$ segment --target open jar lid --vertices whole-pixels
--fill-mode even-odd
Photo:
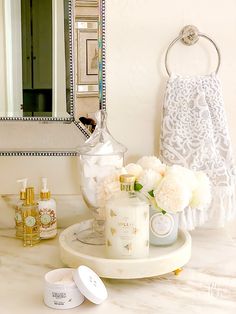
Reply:
[[[107,113],[103,110],[98,110],[95,115],[97,123],[96,127],[93,133],[89,139],[81,146],[77,147],[77,150],[80,155],[100,156],[107,155],[111,155],[124,154],[127,150],[127,148],[123,145],[114,139],[112,135],[110,133],[107,127]]]
[[[107,290],[104,284],[97,274],[91,269],[86,266],[82,265],[83,266],[80,266],[74,271],[73,276],[74,281],[80,291],[87,299],[93,303],[98,304],[100,304],[107,299],[108,295]]]

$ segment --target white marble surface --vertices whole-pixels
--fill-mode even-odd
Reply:
[[[63,310],[67,313],[129,314],[133,313],[154,314],[197,314],[236,314],[236,241],[235,232],[229,234],[226,230],[219,230],[200,230],[192,232],[193,246],[191,259],[179,276],[175,276],[171,273],[160,277],[138,280],[104,280],[108,290],[109,298],[105,303],[99,306],[94,305],[87,301],[77,308],[70,310]],[[58,313],[58,310],[48,309],[43,302],[43,278],[45,273],[56,268],[63,267],[59,254],[58,238],[42,242],[33,248],[24,248],[21,240],[15,239],[13,225],[15,196],[1,196],[0,201],[0,314],[43,314]],[[59,226],[66,227],[79,221],[87,212],[81,196],[57,196]],[[231,231],[236,229],[232,226]]]
[[[155,313],[168,314],[179,313],[183,314],[198,313],[220,314],[227,313],[232,314],[236,313],[236,244],[227,234],[224,230],[200,230],[192,233],[193,239],[193,250],[191,260],[179,276],[169,274],[156,278],[137,280],[104,280],[108,290],[109,296],[108,300],[101,305],[97,306],[86,301],[78,308],[64,311],[68,313],[99,313],[104,314],[109,313]],[[44,304],[42,299],[43,289],[43,276],[48,271],[63,266],[59,256],[58,239],[41,242],[38,246],[23,248],[21,240],[14,239],[14,229],[0,229],[0,314],[33,314],[58,313],[58,310],[49,309]]]

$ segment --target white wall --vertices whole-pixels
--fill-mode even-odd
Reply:
[[[107,32],[106,36],[107,56],[107,101],[109,117],[109,127],[114,136],[127,146],[129,150],[127,156],[130,160],[144,154],[153,154],[158,152],[158,144],[161,108],[167,76],[164,67],[164,53],[170,41],[176,36],[184,25],[193,23],[202,31],[213,37],[220,47],[222,55],[222,64],[219,74],[221,78],[224,91],[225,105],[235,152],[236,152],[236,127],[234,120],[236,109],[235,77],[236,67],[236,0],[230,0],[226,2],[220,0],[177,0],[106,0],[107,6]],[[47,174],[52,185],[54,193],[78,193],[78,185],[75,160],[71,158],[19,158],[14,157],[10,158],[0,158],[0,193],[15,193],[17,189],[15,183],[16,178],[27,175],[31,176],[33,182],[37,182],[39,176]],[[62,138],[61,143],[68,146],[82,142],[83,138],[72,126],[53,126],[29,125],[6,123],[0,125],[0,145],[18,145],[20,140],[29,144],[38,145],[35,141],[30,141],[31,135],[35,138],[40,135],[41,143],[48,142],[58,146],[60,142],[57,138]],[[191,48],[177,45],[171,56],[171,67],[176,71],[192,74],[196,73],[196,69],[201,73],[211,72],[215,67],[216,62],[214,49],[203,40],[196,46]]]
[[[28,177],[32,185],[38,186],[40,177],[44,176],[48,177],[52,193],[59,194],[76,194],[79,192],[78,173],[76,164],[77,158],[69,157],[0,157],[0,194],[14,194],[18,192],[16,180],[23,177]],[[34,122],[0,122],[0,149],[5,151],[15,148],[19,149],[23,145],[26,149],[31,150],[47,147],[48,149],[53,148],[59,150],[62,148],[69,150],[73,150],[77,146],[83,143],[84,137],[74,124],[68,125],[58,123],[46,124],[42,124]]]
[[[207,34],[214,39],[220,48],[222,56],[222,63],[219,73],[222,82],[225,104],[234,151],[236,156],[236,126],[235,122],[236,108],[235,78],[236,66],[236,0],[225,1],[219,0],[141,0],[107,0],[106,30],[107,66],[107,101],[111,130],[115,136],[130,149],[127,155],[128,160],[135,160],[139,155],[158,154],[161,112],[167,77],[164,65],[165,52],[169,44],[179,33],[183,26],[190,24],[196,25],[200,31]],[[180,43],[174,47],[170,56],[170,67],[173,72],[188,74],[203,74],[211,73],[216,67],[217,62],[216,53],[212,45],[203,39],[198,44],[192,47],[187,47]],[[228,229],[231,234],[236,236],[236,221],[229,223]]]
[[[112,133],[122,141],[129,149],[128,155],[130,159],[139,155],[157,153],[160,128],[160,117],[167,76],[164,66],[164,60],[165,52],[169,44],[179,33],[183,26],[190,24],[194,24],[203,32],[214,38],[220,48],[222,56],[222,63],[219,73],[222,82],[226,109],[235,153],[236,151],[236,127],[235,122],[236,106],[235,79],[236,65],[236,0],[177,0],[107,0],[106,30],[107,64],[107,94],[108,110]],[[198,74],[211,73],[216,67],[216,54],[213,46],[202,38],[194,47],[187,47],[180,43],[174,47],[170,56],[170,66],[173,71],[179,73]]]
[[[16,179],[27,177],[29,186],[34,186],[36,192],[40,192],[41,182],[41,177],[48,177],[48,184],[53,194],[80,194],[79,177],[78,175],[79,171],[77,167],[77,157],[0,157],[0,165],[1,177],[0,182],[1,194],[14,194],[18,193],[20,186],[16,183]]]

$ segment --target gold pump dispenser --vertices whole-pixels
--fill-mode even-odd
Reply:
[[[24,246],[32,246],[40,242],[40,220],[38,207],[34,199],[34,189],[33,187],[29,187],[27,188],[26,189],[26,195],[24,203],[22,207],[23,232],[23,240]]]
[[[41,191],[40,194],[40,199],[43,200],[49,200],[51,198],[51,194],[50,191],[44,192]]]
[[[47,187],[47,178],[42,178],[42,183],[43,187],[40,193],[40,199],[43,200],[49,200],[51,198],[51,194]]]
[[[27,189],[26,187],[25,199],[24,206],[33,205],[35,205],[34,198],[34,188],[32,187],[28,187]]]
[[[27,178],[23,179],[17,180],[17,182],[22,184],[22,187],[20,191],[20,200],[25,200],[26,195],[26,191],[27,183],[28,179]]]
[[[20,200],[25,200],[26,192],[22,191],[20,191]]]
[[[23,231],[22,212],[22,206],[23,206],[26,195],[26,191],[27,183],[28,179],[26,178],[22,179],[16,180],[18,181],[16,182],[21,184],[21,187],[19,195],[19,200],[16,205],[15,210],[15,223],[16,233],[16,237],[22,239],[23,237]]]

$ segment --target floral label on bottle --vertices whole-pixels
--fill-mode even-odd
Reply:
[[[174,226],[174,221],[173,217],[169,214],[168,213],[164,214],[161,213],[157,213],[152,216],[150,220],[150,227],[151,231],[155,236],[160,238],[164,238],[170,235],[173,230]]]
[[[42,208],[44,209],[40,209],[40,216],[41,226],[46,229],[52,227],[56,222],[56,215],[54,210],[46,208]]]
[[[40,232],[41,238],[45,238],[45,239],[54,237],[57,233],[57,225],[56,214],[55,210],[48,208],[42,208],[39,210],[40,216],[40,224],[41,224],[40,228]]]
[[[44,226],[50,224],[52,220],[51,216],[48,214],[43,214],[42,216],[41,214],[41,219],[40,220],[42,225]]]
[[[16,224],[17,223],[22,223],[22,216],[18,211],[15,215]]]
[[[33,216],[29,216],[25,218],[25,225],[28,227],[32,227],[36,224],[36,220]]]

